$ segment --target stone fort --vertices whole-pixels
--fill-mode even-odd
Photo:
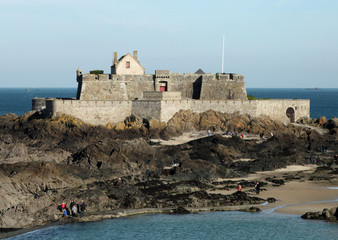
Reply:
[[[310,100],[278,99],[248,100],[243,75],[231,73],[221,73],[217,74],[205,73],[200,69],[194,73],[186,73],[182,74],[174,73],[168,70],[156,70],[154,74],[145,74],[145,68],[140,64],[137,51],[133,51],[133,56],[129,53],[118,58],[115,51],[110,74],[83,73],[79,67],[76,72],[76,79],[78,83],[77,96],[72,99],[46,98],[33,98],[32,103],[33,110],[44,110],[51,115],[66,114],[71,115],[93,125],[105,125],[109,123],[116,124],[123,121],[130,115],[135,115],[149,119],[155,119],[167,123],[179,110],[189,110],[199,113],[211,110],[228,113],[249,114],[254,117],[267,115],[273,119],[285,122],[293,122],[302,117],[309,117],[310,111]]]

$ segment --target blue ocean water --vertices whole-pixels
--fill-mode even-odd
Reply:
[[[321,221],[302,220],[299,216],[263,212],[259,213],[231,212],[211,212],[209,213],[204,213],[185,215],[168,215],[164,214],[152,215],[145,215],[86,223],[81,223],[53,226],[16,236],[8,239],[16,240],[51,239],[51,240],[76,239],[144,239],[148,240],[183,239],[249,239],[256,240],[261,239],[278,240],[301,239],[313,239],[330,240],[335,239],[338,235],[338,225]]]
[[[338,117],[338,88],[330,89],[311,90],[303,89],[282,89],[276,88],[272,89],[262,88],[248,88],[247,93],[256,97],[257,98],[268,98],[291,99],[310,99],[310,116],[313,118],[317,118],[321,116],[325,116],[329,119],[334,117]],[[18,88],[0,88],[0,115],[10,113],[14,113],[18,115],[22,115],[31,110],[31,99],[35,97],[54,97],[71,98],[76,96],[76,88],[40,88],[42,89],[34,88],[30,89]]]
[[[76,93],[77,89],[75,88],[32,88],[28,89],[24,88],[0,88],[0,115],[10,113],[14,113],[18,115],[22,115],[27,112],[32,110],[32,100],[34,97],[43,98],[49,97],[51,98],[55,97],[60,98],[72,98],[76,97]]]

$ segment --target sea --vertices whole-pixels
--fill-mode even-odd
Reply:
[[[316,118],[324,116],[328,119],[335,117],[338,117],[338,88],[311,89],[297,88],[247,88],[247,94],[252,95],[257,98],[295,99],[310,99],[310,118]],[[60,98],[76,98],[76,88],[4,88],[0,88],[0,115],[10,113],[14,113],[18,115],[22,115],[32,109],[31,99],[35,97],[42,98],[48,97],[53,98],[53,97]]]
[[[47,239],[53,240],[76,239],[86,240],[97,239],[123,239],[144,240],[191,239],[216,240],[220,239],[235,240],[260,240],[265,239],[269,240],[312,239],[328,240],[337,239],[338,233],[338,224],[321,221],[309,220],[303,220],[299,216],[295,215],[280,214],[268,211],[264,211],[259,213],[235,212],[215,212],[181,215],[162,214],[150,215],[140,215],[131,217],[112,219],[95,222],[69,224],[52,226],[30,232],[10,238],[8,239],[17,240],[24,240]]]
[[[54,225],[32,231],[9,238],[14,240],[52,239],[50,240],[67,239],[142,239],[148,240],[157,239],[237,239],[278,239],[282,240],[295,239],[337,239],[338,233],[338,224],[321,221],[302,220],[299,215],[278,214],[271,210],[266,210],[259,213],[233,212],[214,212],[182,215],[160,214],[143,215],[92,222]],[[324,115],[328,119],[338,116],[338,89],[284,89],[248,88],[247,93],[257,98],[300,99],[310,99],[310,118],[317,118]],[[0,88],[0,115],[11,113],[22,115],[31,110],[31,99],[35,97],[48,97],[71,98],[76,96],[76,88]]]

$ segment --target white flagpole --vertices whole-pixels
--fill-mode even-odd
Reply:
[[[222,69],[221,73],[224,73],[224,33],[223,35],[222,50]]]

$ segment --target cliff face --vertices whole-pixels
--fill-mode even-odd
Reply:
[[[330,155],[322,159],[323,163],[331,166],[328,172],[334,171],[335,161],[331,155],[338,151],[337,134],[331,131],[331,135],[321,135],[310,129],[284,125],[267,118],[252,118],[247,115],[236,115],[222,114],[211,111],[199,114],[186,111],[178,114],[165,126],[156,121],[140,119],[133,116],[118,125],[103,127],[87,125],[77,119],[65,115],[55,118],[47,118],[33,111],[21,117],[12,114],[0,116],[0,218],[0,228],[18,228],[42,224],[61,219],[61,214],[56,207],[63,202],[69,203],[72,198],[78,203],[83,198],[87,204],[88,214],[112,211],[118,209],[153,208],[199,207],[205,207],[259,203],[264,200],[244,195],[229,195],[211,194],[206,191],[214,188],[212,180],[221,177],[240,177],[256,171],[271,170],[293,164],[308,163],[309,151],[318,152],[324,144]],[[149,136],[154,137],[172,138],[188,131],[201,131],[206,134],[208,129],[215,131],[250,134],[263,133],[270,138],[264,141],[257,139],[250,141],[245,141],[239,136],[214,135],[179,145],[169,146],[162,146],[150,141]],[[237,182],[233,182],[227,187],[236,187]],[[34,198],[35,191],[40,197]],[[241,161],[241,159],[252,159],[249,161]],[[179,167],[172,167],[175,162]],[[320,175],[329,177],[333,175]]]

